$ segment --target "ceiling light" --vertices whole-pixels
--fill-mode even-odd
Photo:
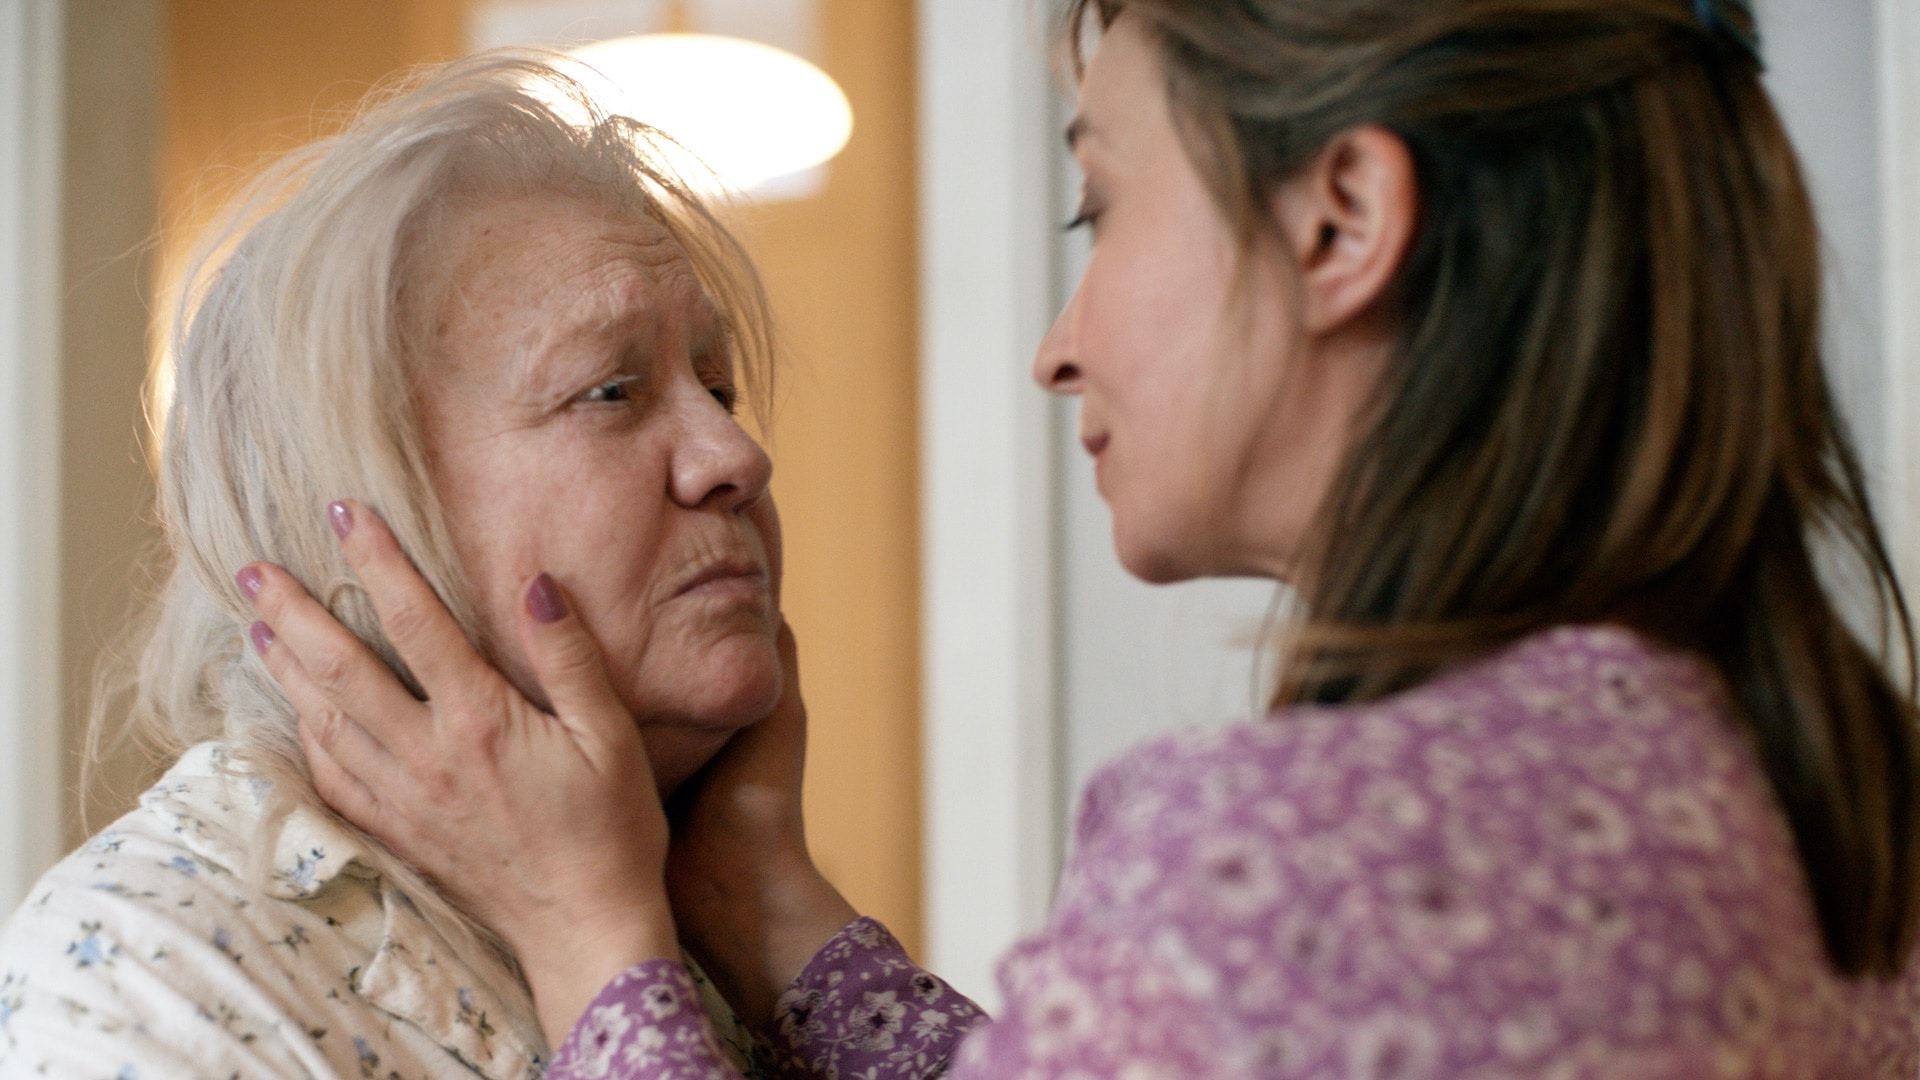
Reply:
[[[664,131],[712,170],[726,187],[752,196],[754,189],[823,164],[838,154],[851,136],[853,117],[847,97],[833,80],[813,64],[785,50],[738,38],[692,33],[662,33],[603,40],[570,50],[571,55],[605,78],[607,85],[592,88],[608,112],[632,117]]]

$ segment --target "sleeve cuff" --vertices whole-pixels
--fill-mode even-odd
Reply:
[[[892,933],[874,919],[859,918],[840,931],[814,957],[779,1000],[765,1041],[772,1058],[766,1071],[775,1076],[829,1076],[922,1077],[938,1074],[966,1033],[986,1018],[979,1008],[938,977],[914,964]]]
[[[715,1040],[693,980],[683,963],[657,958],[628,968],[603,988],[580,1019],[544,1074],[547,1080],[584,1080],[588,1078],[721,1077],[735,1075]]]

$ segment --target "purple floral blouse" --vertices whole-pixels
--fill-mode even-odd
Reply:
[[[1920,980],[1845,982],[1829,967],[1789,828],[1708,667],[1615,628],[1557,628],[1388,701],[1351,708],[1299,708],[1264,721],[1152,741],[1102,770],[1082,798],[1072,853],[1048,924],[1001,965],[1007,1010],[996,1022],[910,959],[882,926],[863,918],[841,931],[785,993],[757,1064],[766,1076],[906,1080],[912,1078],[1270,1077],[1375,1080],[1542,1078],[1912,1080],[1920,1070]],[[731,1076],[683,966],[656,960],[623,972],[595,1001],[547,1071],[550,1080],[714,1080]]]

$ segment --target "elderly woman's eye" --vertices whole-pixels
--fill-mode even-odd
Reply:
[[[587,392],[582,398],[587,401],[616,403],[630,400],[629,387],[632,381],[629,377],[607,381],[597,386]]]
[[[717,402],[730,414],[737,410],[739,394],[736,387],[731,384],[719,384],[709,387],[709,391]]]

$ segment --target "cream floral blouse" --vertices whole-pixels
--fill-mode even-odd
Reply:
[[[219,746],[208,743],[191,749],[134,810],[46,874],[0,933],[0,1078],[50,1077],[95,1080],[164,1080],[168,1078],[343,1078],[406,1080],[449,1077],[524,1080],[541,1075],[547,1048],[524,992],[510,1002],[487,988],[519,986],[501,964],[481,972],[461,961],[407,897],[368,867],[363,843],[316,813],[297,811],[274,829],[262,831],[264,782],[239,771]],[[722,1052],[737,1066],[746,1061],[746,1037],[704,984],[697,991],[718,1018]],[[265,891],[249,883],[249,855],[258,852],[272,859]]]

